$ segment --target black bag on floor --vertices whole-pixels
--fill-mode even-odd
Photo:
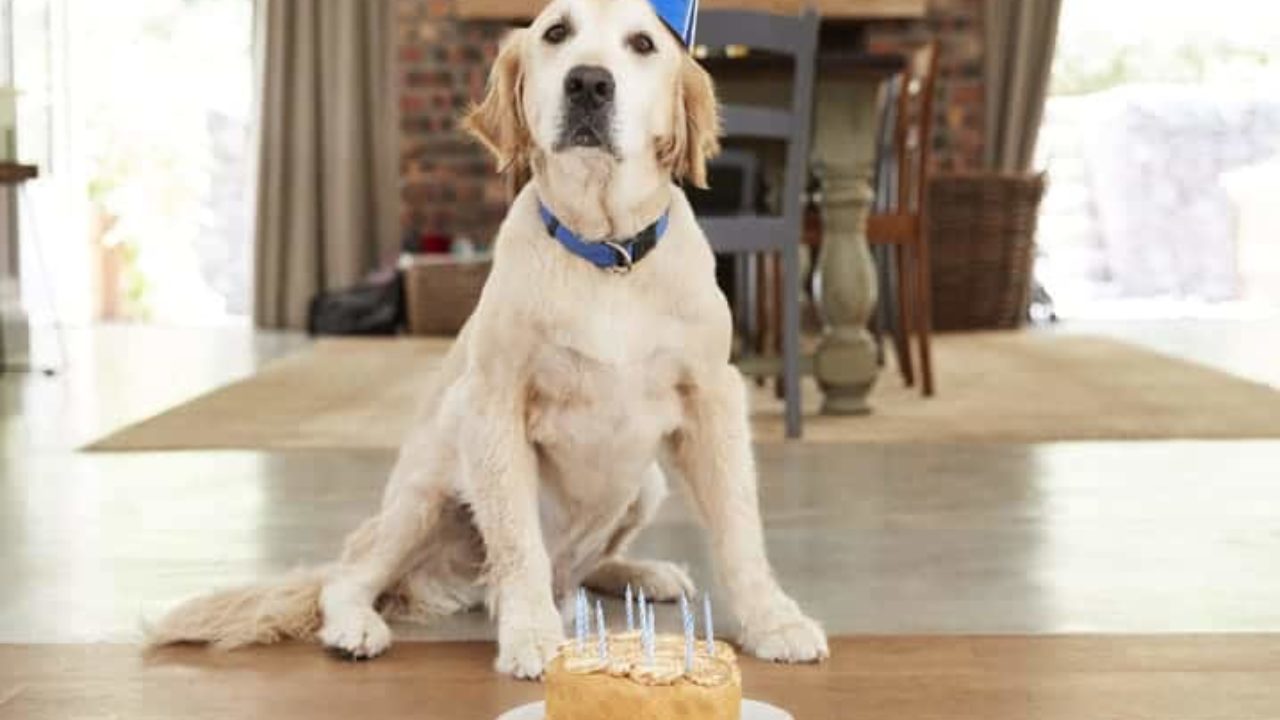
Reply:
[[[399,273],[392,273],[389,278],[373,281],[354,287],[319,293],[310,301],[308,315],[308,332],[312,335],[395,335],[404,323],[405,316],[402,283]]]

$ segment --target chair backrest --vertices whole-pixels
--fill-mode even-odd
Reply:
[[[711,48],[741,47],[790,57],[794,61],[790,103],[783,109],[727,105],[722,107],[722,118],[725,138],[741,137],[774,139],[786,142],[786,160],[782,191],[782,217],[793,220],[797,230],[800,225],[811,134],[815,64],[818,36],[819,18],[812,10],[793,16],[734,10],[707,10],[699,14],[696,44]]]
[[[933,145],[932,138],[934,115],[933,106],[938,64],[938,47],[936,39],[931,41],[908,56],[907,66],[897,81],[897,106],[895,114],[894,146],[896,158],[896,210],[900,212],[919,212],[923,205]]]

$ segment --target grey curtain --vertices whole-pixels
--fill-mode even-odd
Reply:
[[[352,284],[381,262],[394,256],[398,233],[398,132],[392,0],[257,0],[257,27],[260,116],[256,197],[254,315],[259,327],[304,328],[308,301],[318,291]]]
[[[986,136],[985,140],[986,166],[991,170],[1021,172],[1030,170],[1047,92],[1062,0],[986,0],[985,17]]]

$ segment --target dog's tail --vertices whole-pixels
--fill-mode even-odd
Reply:
[[[254,644],[267,644],[287,639],[312,639],[321,627],[320,594],[327,571],[323,567],[295,571],[276,581],[219,591],[187,600],[170,611],[154,623],[143,623],[147,645],[156,646],[180,643],[204,643],[219,649],[232,649]]]

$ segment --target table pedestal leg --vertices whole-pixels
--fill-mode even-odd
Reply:
[[[877,278],[864,230],[872,203],[877,112],[876,105],[879,83],[873,80],[832,79],[818,82],[813,163],[823,182],[823,241],[817,276],[817,295],[824,326],[822,338],[814,360],[814,371],[824,396],[822,411],[827,414],[864,414],[871,411],[866,399],[879,374],[874,341],[866,327],[877,302]]]

